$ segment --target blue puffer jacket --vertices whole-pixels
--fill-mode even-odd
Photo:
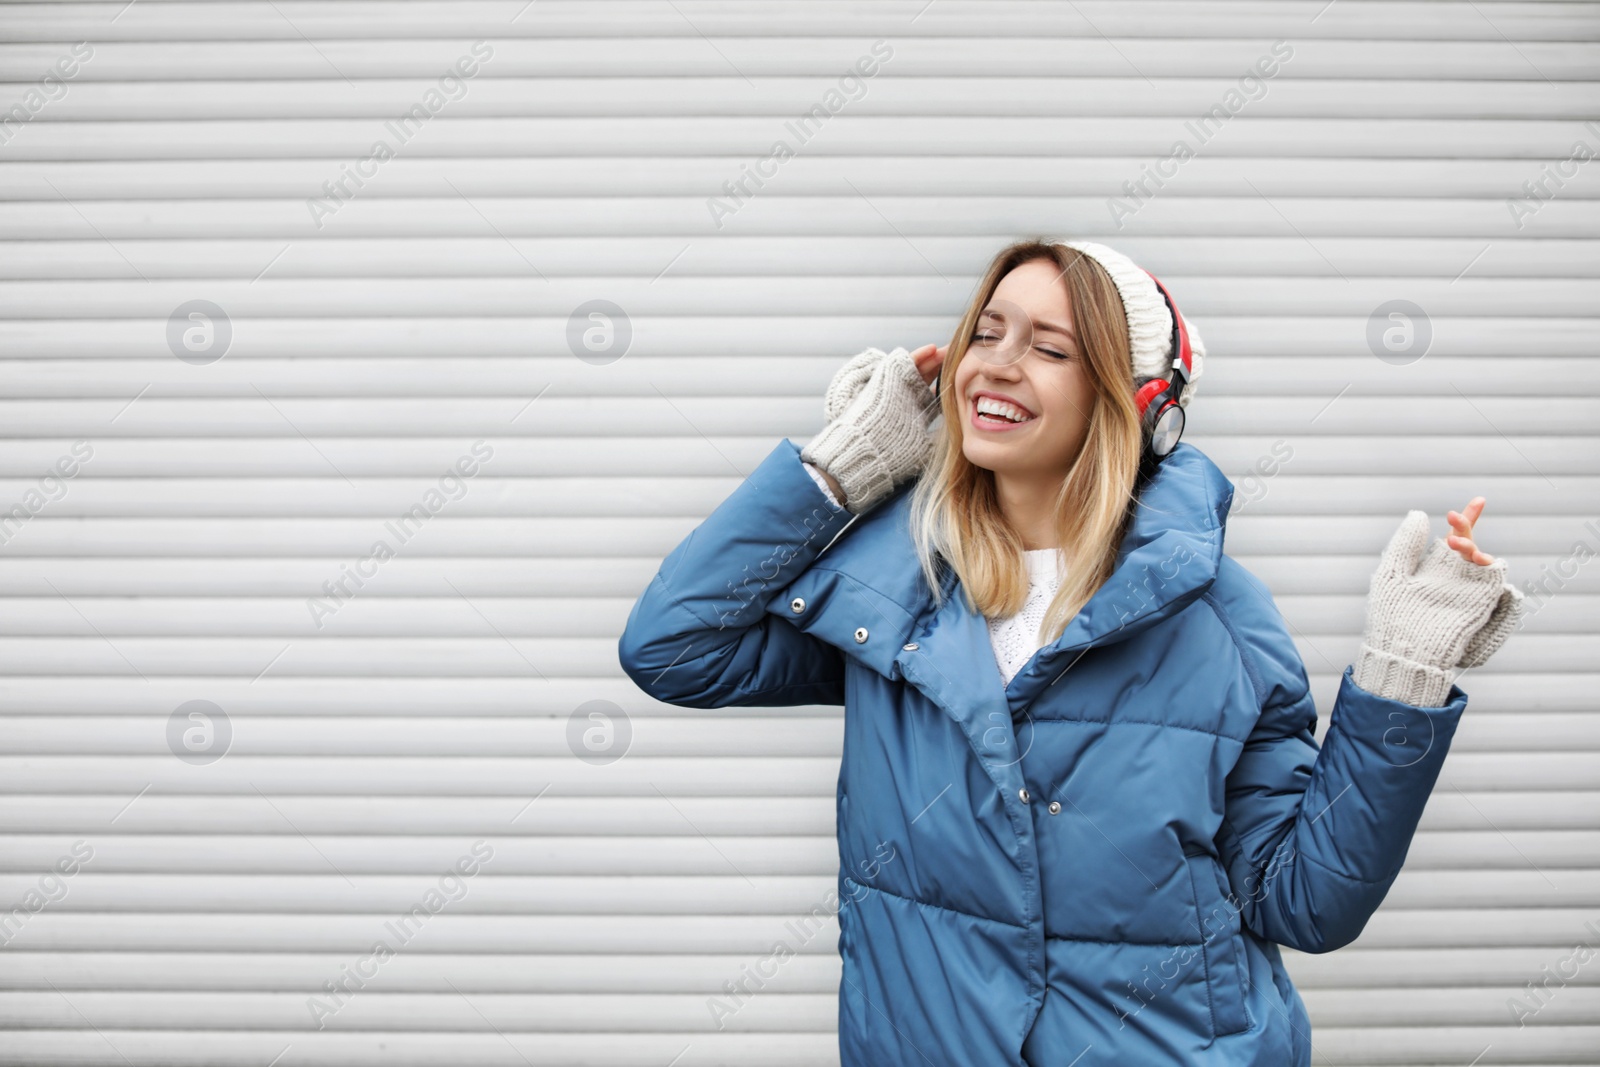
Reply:
[[[1467,700],[1455,686],[1445,707],[1422,709],[1365,692],[1346,668],[1320,750],[1306,669],[1266,586],[1222,551],[1233,485],[1198,448],[1180,444],[1145,489],[1113,574],[1072,622],[1006,685],[999,674],[983,618],[969,610],[953,575],[936,610],[909,539],[909,484],[860,518],[834,506],[802,468],[798,447],[787,439],[670,555],[632,609],[618,646],[622,668],[650,696],[680,706],[843,704],[844,740],[837,798],[841,1061],[847,1067],[1174,1065],[1303,1067],[1311,1062],[1309,1017],[1282,964],[1278,944],[1317,954],[1355,940],[1395,880]]]

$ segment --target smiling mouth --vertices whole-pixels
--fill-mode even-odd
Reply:
[[[996,400],[991,397],[983,396],[975,399],[972,403],[972,420],[979,426],[995,428],[1009,428],[1033,421],[1038,417],[1027,413],[1017,405]]]

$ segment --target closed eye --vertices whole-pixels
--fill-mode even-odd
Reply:
[[[991,329],[980,329],[972,335],[970,342],[985,345],[991,345],[1003,341],[1005,335],[1003,330]],[[1034,349],[1059,360],[1071,360],[1075,355],[1036,345]]]

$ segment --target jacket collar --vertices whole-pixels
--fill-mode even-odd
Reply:
[[[855,521],[769,609],[784,614],[797,596],[808,605],[795,624],[891,678],[904,677],[962,725],[981,757],[1006,767],[1020,759],[1009,721],[1092,649],[1126,640],[1186,608],[1209,588],[1217,576],[1234,486],[1202,451],[1182,442],[1156,469],[1144,490],[1118,552],[1115,570],[1055,641],[1041,649],[1007,686],[994,659],[985,618],[970,610],[952,572],[944,576],[945,601],[936,608],[918,562],[909,528],[911,485],[903,486],[882,505]]]
[[[1056,642],[1046,646],[1015,676],[1006,690],[1014,711],[1028,703],[1073,664],[1086,650],[1123,641],[1182,611],[1210,588],[1217,576],[1222,557],[1226,522],[1234,491],[1232,483],[1208,457],[1194,446],[1181,444],[1159,466],[1139,498],[1130,527],[1119,547],[1113,573],[1086,603]]]

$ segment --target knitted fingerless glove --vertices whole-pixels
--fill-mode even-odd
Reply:
[[[1365,633],[1352,678],[1359,687],[1381,696],[1417,706],[1436,707],[1444,705],[1452,684],[1449,667],[1476,667],[1487,661],[1519,624],[1524,594],[1505,580],[1507,565],[1502,557],[1486,567],[1465,560],[1438,537],[1425,554],[1430,529],[1425,511],[1411,510],[1391,539],[1371,580]]]
[[[845,364],[831,381],[823,406],[828,423],[802,450],[801,459],[828,472],[838,481],[845,494],[845,508],[860,515],[890,494],[896,486],[921,472],[932,449],[933,438],[927,430],[939,413],[939,405],[906,349],[898,347],[888,354],[871,347]]]

